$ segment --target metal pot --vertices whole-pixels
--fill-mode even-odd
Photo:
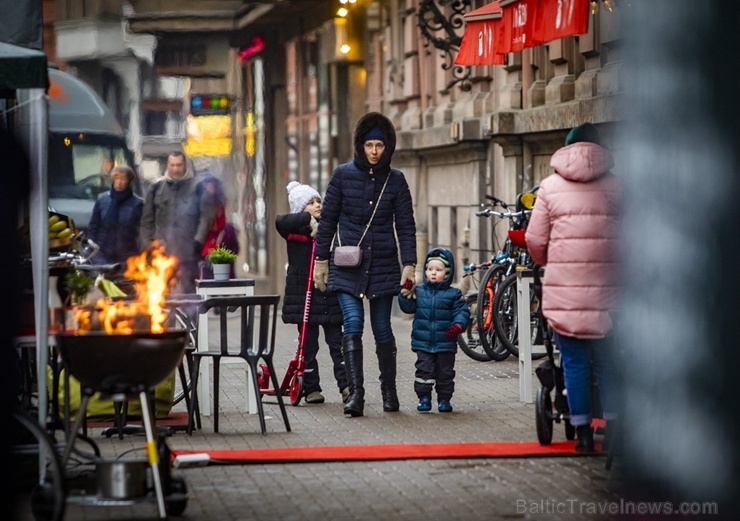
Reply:
[[[82,386],[107,394],[125,393],[130,394],[150,389],[166,379],[179,365],[185,349],[186,331],[170,331],[160,334],[148,333],[136,333],[129,335],[108,335],[103,332],[92,332],[82,335],[64,333],[57,335],[57,346],[69,373],[79,380]]]
[[[121,500],[134,499],[145,496],[147,492],[147,473],[148,463],[146,459],[126,460],[102,460],[96,463],[96,471],[99,495],[104,498]]]

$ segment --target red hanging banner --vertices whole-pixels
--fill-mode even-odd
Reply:
[[[583,34],[588,31],[589,3],[584,0],[540,0],[535,19],[534,32],[533,37],[536,42],[543,43],[574,35]]]
[[[534,29],[536,14],[540,0],[501,0],[502,14],[502,18],[500,36],[500,46],[499,53],[504,54],[511,52],[518,52],[528,47],[532,47],[538,44],[534,39]]]
[[[504,65],[504,55],[498,53],[500,28],[502,15],[498,0],[464,15],[466,25],[459,51],[455,61],[455,65]]]

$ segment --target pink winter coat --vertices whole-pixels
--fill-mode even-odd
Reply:
[[[546,266],[543,284],[543,312],[549,323],[559,334],[579,338],[603,338],[612,330],[612,323],[609,311],[615,307],[618,273],[618,232],[622,193],[620,181],[608,171],[613,167],[614,161],[609,151],[595,143],[579,142],[559,149],[552,157],[550,164],[556,171],[541,183],[526,234],[527,247],[536,263]]]

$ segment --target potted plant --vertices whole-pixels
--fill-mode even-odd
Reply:
[[[74,270],[66,274],[65,281],[66,289],[68,293],[71,306],[83,306],[86,302],[87,296],[92,289],[94,282],[92,278],[82,271]]]
[[[237,261],[237,255],[231,250],[221,245],[210,251],[207,257],[213,268],[214,280],[227,280],[230,278],[231,266]]]

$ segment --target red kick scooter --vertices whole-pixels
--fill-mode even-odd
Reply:
[[[288,395],[293,406],[298,406],[303,396],[304,385],[303,383],[305,367],[304,347],[309,316],[312,291],[313,287],[313,263],[315,247],[315,240],[311,239],[312,243],[311,253],[306,291],[306,296],[303,313],[299,343],[295,357],[289,363],[288,368],[279,389],[270,388],[270,373],[268,367],[264,364],[260,364],[260,371],[257,377],[261,395],[275,396],[279,391],[282,395]]]

